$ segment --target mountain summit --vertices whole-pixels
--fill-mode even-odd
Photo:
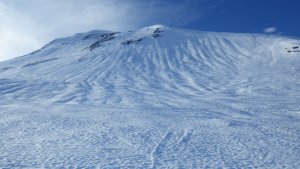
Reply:
[[[155,25],[138,30],[126,32],[92,31],[54,40],[40,49],[29,54],[0,63],[0,168],[296,168],[300,166],[300,132],[300,41],[289,37],[254,34],[220,33],[181,29],[159,25]]]

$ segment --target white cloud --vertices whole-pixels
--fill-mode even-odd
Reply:
[[[262,31],[265,33],[273,33],[277,32],[277,28],[275,27],[270,27],[266,28]]]
[[[76,33],[86,31],[93,29],[98,29],[119,30],[132,28],[134,25],[130,25],[128,20],[131,16],[127,13],[129,8],[126,4],[114,5],[114,0],[107,0],[97,1],[93,0],[87,1],[80,0],[74,1],[69,0],[59,1],[33,0],[19,1],[21,0],[12,0],[8,1],[0,0],[0,61],[28,53],[39,48],[43,45],[55,38],[66,36]],[[123,16],[128,16],[127,18]]]
[[[81,0],[0,0],[0,61],[5,60],[31,52],[39,48],[50,41],[56,38],[71,35],[75,33],[87,31],[95,29],[100,29],[116,31],[123,31],[138,28],[155,24],[162,24],[178,26],[182,26],[202,17],[224,2],[224,0],[184,0],[175,3],[171,0]]]

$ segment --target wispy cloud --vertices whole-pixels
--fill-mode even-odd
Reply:
[[[33,49],[39,47],[38,42],[35,36],[35,32],[31,31],[34,30],[35,24],[33,23],[25,17],[24,17],[13,9],[5,5],[0,2],[0,60],[4,60],[12,56],[16,56],[16,54],[19,54],[18,51],[29,52]]]
[[[4,60],[9,58],[27,53],[39,48],[44,44],[55,38],[93,29],[100,29],[117,30],[128,29],[135,26],[129,22],[131,17],[129,11],[130,6],[124,4],[114,5],[115,0],[104,0],[98,1],[92,0],[88,1],[78,0],[51,1],[43,0],[30,0],[22,1],[16,0],[4,1],[0,1],[0,60]]]
[[[277,32],[277,28],[275,27],[270,27],[266,28],[262,31],[265,33],[276,33]]]
[[[18,0],[0,0],[0,61],[27,53],[39,48],[52,39],[94,29],[100,29],[120,31],[138,28],[157,23],[178,26],[182,26],[203,17],[209,13],[215,8],[224,2],[224,0],[178,0],[175,2],[172,0],[85,0],[28,0],[24,1]]]

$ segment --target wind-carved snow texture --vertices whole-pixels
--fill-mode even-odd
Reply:
[[[285,37],[253,34],[216,33],[172,28],[160,25],[155,25],[135,31],[122,33],[103,31],[93,31],[55,40],[39,50],[24,56],[0,63],[0,168],[273,168],[300,168],[300,53],[287,51],[299,51],[300,40]]]

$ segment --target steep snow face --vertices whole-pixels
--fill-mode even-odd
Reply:
[[[156,25],[135,31],[125,32],[93,31],[55,40],[41,49],[30,54],[0,63],[0,168],[300,168],[300,63],[300,40],[284,37],[249,34],[217,33],[196,31],[172,28],[160,25]]]
[[[55,40],[39,50],[25,56],[19,57],[0,64],[1,91],[1,97],[22,100],[43,99],[47,102],[56,103],[106,105],[131,106],[183,106],[194,107],[208,97],[239,96],[251,94],[261,95],[261,89],[268,88],[267,94],[274,96],[290,94],[289,89],[299,89],[299,50],[294,48],[300,45],[299,41],[281,37],[245,34],[213,33],[187,30],[172,28],[160,25],[156,25],[139,30],[125,33],[102,31],[93,31]]]

